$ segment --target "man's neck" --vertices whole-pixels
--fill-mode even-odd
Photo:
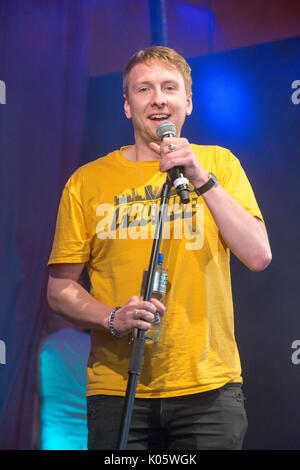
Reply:
[[[159,160],[159,155],[155,152],[144,142],[140,142],[136,141],[134,145],[123,151],[124,156],[129,160],[134,161],[155,161]]]

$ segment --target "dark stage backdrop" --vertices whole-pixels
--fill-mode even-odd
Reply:
[[[24,2],[1,1],[0,6],[0,219],[1,226],[0,239],[0,449],[28,449],[32,446],[33,402],[36,373],[36,357],[42,329],[47,312],[46,293],[47,272],[46,265],[53,236],[58,203],[65,180],[78,167],[82,137],[88,78],[89,19],[89,8],[84,0],[53,0],[49,2],[28,1]]]
[[[194,110],[184,126],[183,133],[190,141],[200,144],[216,144],[230,149],[240,160],[252,184],[267,225],[273,253],[273,261],[266,271],[259,273],[251,272],[233,257],[232,262],[233,291],[236,315],[236,335],[243,367],[244,387],[249,424],[249,428],[245,443],[245,449],[300,449],[299,419],[300,354],[299,287],[299,180],[300,78],[300,38],[286,40],[192,59]],[[123,115],[121,74],[90,78],[84,139],[81,154],[81,165],[123,145],[133,143],[131,124]]]

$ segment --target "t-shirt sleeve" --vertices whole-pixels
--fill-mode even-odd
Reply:
[[[53,244],[48,264],[49,265],[56,263],[77,263],[88,262],[90,255],[90,238],[85,221],[83,208],[79,199],[72,190],[71,181],[70,179],[65,186],[61,198],[57,217],[56,226]]]
[[[239,203],[250,213],[254,216],[260,218],[263,222],[263,218],[252,188],[247,176],[241,165],[239,160],[229,151],[227,151],[227,164],[224,170],[220,176],[219,181],[222,187]]]

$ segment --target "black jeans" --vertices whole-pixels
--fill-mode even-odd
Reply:
[[[145,399],[135,398],[134,407],[128,441],[127,450],[191,450],[195,449],[208,450],[241,450],[248,423],[244,406],[244,398],[240,384],[232,383],[211,391],[173,398],[151,399]],[[121,416],[123,408],[124,398],[116,396],[96,395],[87,398],[88,440],[88,450],[117,450],[118,438]]]

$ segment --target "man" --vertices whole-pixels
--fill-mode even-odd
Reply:
[[[241,449],[247,425],[241,387],[242,379],[238,352],[234,337],[229,258],[230,250],[252,271],[264,270],[271,261],[271,252],[264,223],[248,180],[238,160],[227,150],[219,147],[193,145],[180,135],[186,116],[192,113],[191,70],[181,55],[167,47],[152,47],[135,54],[128,63],[124,73],[124,108],[126,117],[133,122],[135,145],[124,147],[78,169],[67,182],[61,200],[54,243],[49,263],[48,301],[53,310],[76,323],[92,330],[92,345],[88,366],[87,404],[88,408],[89,449],[116,449],[132,346],[127,337],[134,327],[147,331],[151,326],[156,310],[163,317],[160,341],[146,345],[142,372],[138,384],[127,449]],[[168,276],[168,288],[164,305],[156,299],[146,302],[139,296],[143,271],[148,266],[152,247],[154,211],[168,170],[175,166],[183,166],[191,188],[191,203],[183,207],[173,190],[162,245]],[[164,119],[176,124],[177,136],[159,141],[155,129]],[[76,282],[86,263],[92,286],[90,294]]]

